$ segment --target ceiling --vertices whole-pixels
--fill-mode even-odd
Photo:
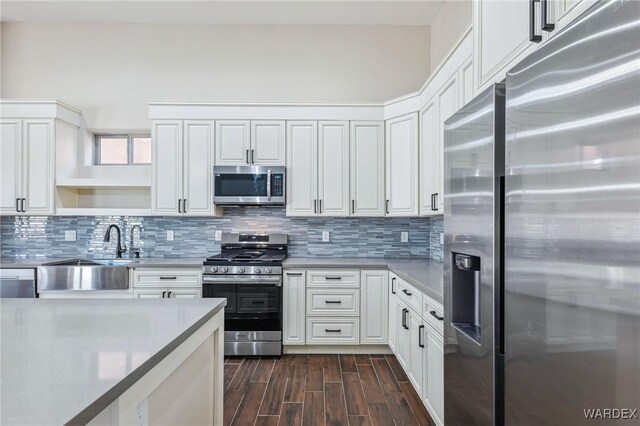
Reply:
[[[233,1],[206,0],[192,1],[160,1],[148,0],[128,1],[106,0],[61,1],[1,0],[0,18],[4,22],[80,22],[105,23],[239,24],[274,25],[430,25],[445,0],[420,0],[414,1],[392,0],[377,1],[361,0],[320,0],[274,1],[270,0],[254,1],[237,0]]]

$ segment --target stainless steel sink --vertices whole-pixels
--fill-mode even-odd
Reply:
[[[68,260],[46,263],[38,268],[37,286],[39,290],[124,290],[129,288],[129,273],[127,265],[133,261],[125,259],[100,260],[78,259],[70,259]]]

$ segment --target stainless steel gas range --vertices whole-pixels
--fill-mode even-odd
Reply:
[[[203,265],[203,297],[212,298],[227,298],[227,304],[225,308],[225,355],[282,355],[282,262],[287,258],[287,234],[245,234],[223,233],[221,244],[221,253],[207,258]]]

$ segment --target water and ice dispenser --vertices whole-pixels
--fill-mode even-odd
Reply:
[[[452,255],[451,293],[451,323],[453,327],[479,344],[481,343],[480,293],[480,279],[481,257],[455,252],[450,255]]]

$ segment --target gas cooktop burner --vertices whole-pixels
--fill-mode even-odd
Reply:
[[[222,265],[231,266],[238,265],[247,266],[280,266],[287,256],[287,236],[283,234],[262,235],[244,234],[227,234],[222,234],[221,253],[207,258],[203,265],[208,266]]]

